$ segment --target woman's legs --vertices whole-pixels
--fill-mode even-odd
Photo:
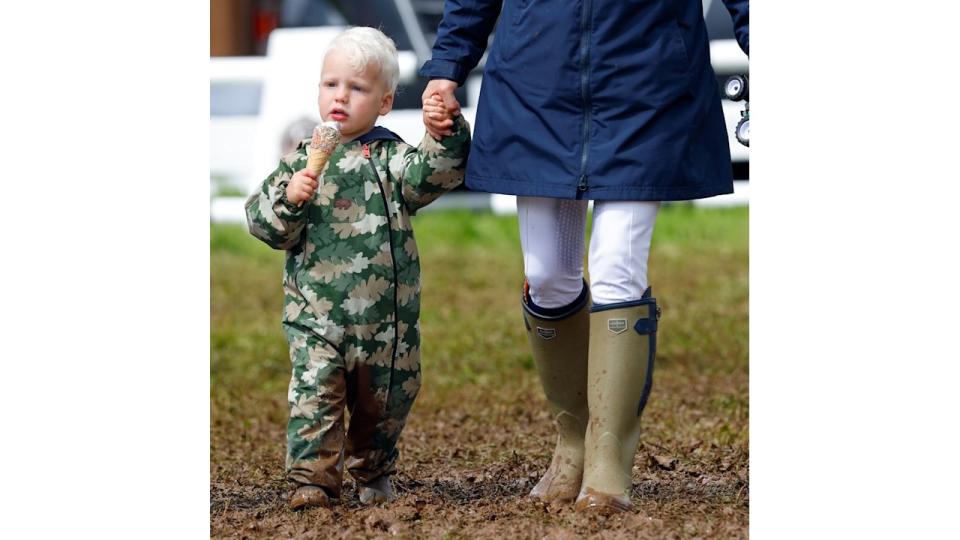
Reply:
[[[653,230],[660,203],[645,201],[597,201],[594,205],[592,232],[590,240],[589,269],[591,280],[591,289],[595,304],[604,305],[641,299],[648,285],[647,274],[649,253]]]
[[[586,384],[589,323],[589,292],[583,279],[584,232],[587,202],[566,200],[520,197],[517,201],[527,287],[522,297],[523,316],[533,357],[557,428],[558,436],[551,464],[530,495],[545,501],[573,501],[579,492],[582,478],[584,438],[587,418]]]
[[[537,307],[552,309],[567,306],[579,296],[583,288],[583,267],[586,218],[588,201],[529,197],[517,197],[517,205],[521,245],[524,257],[524,269],[531,299]]]
[[[582,288],[587,201],[526,197],[518,197],[517,202],[521,244],[524,257],[524,268],[531,299],[536,306],[553,309],[568,305],[580,295]],[[591,291],[594,303],[604,305],[640,299],[648,286],[647,277],[648,259],[653,229],[660,203],[643,201],[599,201],[594,204],[593,227],[590,243],[589,266],[591,278]]]
[[[639,437],[639,417],[651,388],[658,306],[648,290],[647,269],[651,238],[660,203],[611,201],[595,203],[590,248],[590,288],[583,284],[583,262],[587,201],[519,197],[517,201],[527,287],[523,296],[524,318],[533,355],[559,433],[551,466],[530,494],[545,500],[564,501],[579,493],[578,509],[624,510],[630,508],[631,469]]]
[[[578,510],[593,508],[603,511],[622,511],[631,509],[632,466],[639,438],[639,418],[651,389],[658,309],[647,285],[647,265],[652,234],[659,202],[595,202],[590,248],[590,271],[593,302],[590,315],[588,377],[587,391],[590,421],[585,433],[585,454],[582,486],[576,505]]]

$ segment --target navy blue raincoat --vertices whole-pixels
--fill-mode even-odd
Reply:
[[[711,65],[701,0],[447,0],[431,59],[419,71],[424,77],[454,80],[462,86],[470,70],[478,64],[499,14],[500,22],[486,62],[465,184],[473,190],[519,195],[602,200],[681,200],[701,198],[732,192],[731,163],[718,85]],[[748,0],[723,0],[732,14],[738,43],[748,53]]]

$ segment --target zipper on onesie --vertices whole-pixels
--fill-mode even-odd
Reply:
[[[394,337],[393,348],[391,358],[391,368],[386,401],[388,407],[390,396],[392,390],[396,359],[398,350],[399,330],[398,290],[399,286],[398,281],[399,278],[397,265],[394,253],[394,248],[393,225],[389,203],[387,199],[383,182],[380,177],[378,166],[379,162],[372,154],[370,149],[369,144],[363,144],[362,151],[363,155],[368,159],[370,163],[377,181],[384,204],[388,222],[388,236],[390,248],[390,256],[393,268],[394,308]]]

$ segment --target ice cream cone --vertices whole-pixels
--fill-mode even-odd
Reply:
[[[308,157],[307,168],[317,175],[320,175],[325,166],[337,145],[339,144],[341,136],[340,131],[340,123],[331,121],[322,123],[314,129]]]

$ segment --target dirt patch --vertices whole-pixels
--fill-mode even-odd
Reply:
[[[242,538],[504,538],[642,538],[747,537],[749,496],[746,448],[702,442],[684,446],[666,445],[657,440],[641,442],[635,461],[632,499],[637,508],[633,514],[605,517],[578,514],[568,505],[545,505],[526,496],[548,464],[554,436],[543,402],[531,397],[526,404],[513,401],[510,406],[478,400],[474,408],[417,406],[401,442],[400,472],[395,478],[399,499],[392,504],[366,508],[357,501],[354,483],[347,477],[341,499],[329,508],[293,513],[285,508],[290,492],[282,476],[282,426],[254,431],[272,451],[260,457],[267,462],[218,467],[211,489],[211,536]]]

